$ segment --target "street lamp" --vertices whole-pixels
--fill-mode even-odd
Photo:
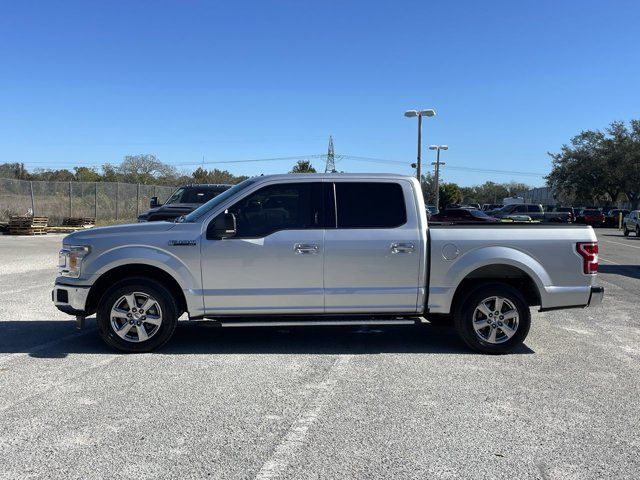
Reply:
[[[421,183],[421,144],[422,116],[431,117],[435,116],[436,112],[432,109],[426,109],[424,110],[409,110],[404,113],[405,117],[418,117],[418,137],[417,160],[417,165],[416,163],[418,181]]]
[[[432,165],[435,165],[435,186],[436,194],[435,207],[436,211],[439,211],[439,171],[440,165],[445,165],[445,163],[440,161],[440,150],[448,150],[448,145],[430,145],[428,149],[437,151],[437,157],[436,162],[432,162]]]

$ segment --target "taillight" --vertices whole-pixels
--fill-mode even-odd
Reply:
[[[598,267],[598,242],[582,242],[576,244],[577,251],[583,259],[583,272],[586,274],[593,274],[597,273]]]

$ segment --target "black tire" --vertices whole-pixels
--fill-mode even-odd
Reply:
[[[630,233],[626,226],[626,224],[623,228],[623,234],[625,237],[629,236],[629,232]]]
[[[529,332],[531,320],[529,307],[523,295],[517,290],[509,285],[501,283],[489,283],[470,290],[461,300],[455,312],[454,325],[458,334],[467,346],[476,351],[487,354],[504,354],[512,351],[523,343]],[[507,339],[506,330],[496,327],[486,327],[478,334],[474,328],[474,321],[476,309],[486,298],[501,297],[506,305],[511,304],[517,312],[518,322],[513,335]],[[480,336],[482,334],[491,335],[492,328],[496,330],[496,336],[501,343],[493,343]],[[497,321],[493,320],[494,325],[497,325]],[[504,326],[508,326],[505,320]],[[502,311],[506,312],[503,306]]]
[[[101,338],[110,346],[121,351],[133,353],[149,352],[162,346],[172,337],[177,325],[179,309],[171,292],[160,283],[154,280],[144,277],[135,277],[118,282],[106,291],[100,300],[97,311],[97,324]],[[118,300],[133,292],[139,293],[152,297],[157,304],[160,310],[161,323],[158,327],[151,326],[151,333],[146,341],[128,341],[117,334],[110,318],[112,309]],[[137,296],[135,301],[141,301],[145,296]],[[136,328],[135,323],[129,328]],[[134,332],[131,336],[138,336]]]
[[[640,237],[640,226],[636,225],[635,234],[636,232],[636,237]]]

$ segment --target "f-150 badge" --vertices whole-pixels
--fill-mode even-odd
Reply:
[[[194,246],[196,245],[196,241],[194,240],[171,240],[167,243],[171,246]]]

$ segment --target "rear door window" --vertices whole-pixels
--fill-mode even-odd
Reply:
[[[335,182],[335,193],[337,205],[337,226],[344,229],[353,228],[395,228],[407,223],[406,209],[402,187],[398,183],[380,182]]]

